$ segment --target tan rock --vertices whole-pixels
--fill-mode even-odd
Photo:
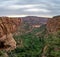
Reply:
[[[14,50],[16,47],[16,42],[13,37],[13,33],[17,31],[18,27],[19,26],[21,22],[21,18],[12,18],[4,17],[0,17],[0,50],[6,50],[6,51],[10,50]]]

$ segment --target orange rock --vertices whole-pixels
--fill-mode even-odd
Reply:
[[[16,42],[13,37],[13,33],[16,32],[16,31],[18,28],[21,22],[21,18],[12,18],[4,17],[0,17],[0,49],[3,50],[8,50],[6,51],[10,50],[14,50],[16,47]]]
[[[60,30],[60,16],[58,16],[48,19],[47,25],[47,29],[49,33],[51,33],[49,32],[53,33],[59,30]]]

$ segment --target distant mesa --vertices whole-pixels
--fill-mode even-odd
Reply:
[[[46,24],[48,19],[49,18],[44,17],[40,17],[34,16],[28,16],[26,17],[22,17],[23,22],[24,22],[28,23],[32,25],[39,24]]]

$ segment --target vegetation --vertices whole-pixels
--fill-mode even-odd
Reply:
[[[49,46],[47,47],[45,55],[48,57],[60,57],[60,31],[58,31],[58,32],[52,35],[51,34],[49,35],[48,36],[45,40],[46,45],[45,43],[45,45]]]
[[[29,33],[24,33],[21,35],[14,36],[15,39],[17,43],[17,48],[14,50],[6,53],[9,55],[7,56],[12,57],[44,57],[42,56],[51,57],[60,57],[60,32],[59,31],[54,34],[48,34],[50,35],[47,34],[46,25],[44,25],[38,28],[33,28],[32,31],[28,32]],[[1,51],[0,53],[0,57],[2,55],[7,52],[4,51]],[[28,26],[27,27],[28,29]],[[2,57],[3,57],[4,56],[2,56]]]

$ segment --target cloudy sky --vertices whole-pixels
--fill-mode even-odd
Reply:
[[[50,17],[57,15],[59,15],[60,13],[60,0],[0,0],[0,16],[14,16],[12,17],[16,16],[14,17],[19,16],[23,16],[21,17],[26,16],[37,16]]]

